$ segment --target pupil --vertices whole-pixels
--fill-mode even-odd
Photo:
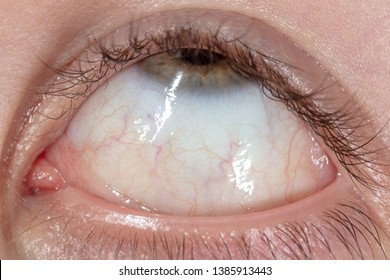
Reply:
[[[202,66],[206,65],[210,65],[224,58],[225,57],[217,53],[211,51],[198,49],[181,49],[181,57],[184,61],[193,65],[198,65]]]

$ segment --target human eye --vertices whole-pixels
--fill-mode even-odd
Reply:
[[[25,137],[18,147],[30,147],[36,152],[20,191],[24,202],[17,211],[22,222],[13,229],[17,236],[16,245],[19,252],[30,258],[234,258],[385,258],[386,254],[382,247],[383,234],[363,203],[364,199],[354,187],[358,183],[372,191],[375,183],[360,165],[383,175],[373,164],[371,153],[378,145],[375,136],[381,131],[371,131],[360,114],[359,106],[316,61],[275,30],[252,18],[220,11],[167,12],[135,20],[102,40],[95,42],[72,63],[60,69],[52,68],[58,73],[53,82],[43,88],[39,102],[30,113],[28,122],[19,134]]]

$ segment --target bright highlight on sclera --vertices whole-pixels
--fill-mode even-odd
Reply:
[[[84,189],[101,197],[132,208],[172,215],[195,216],[230,215],[268,210],[300,200],[324,188],[334,180],[336,172],[321,146],[302,123],[282,104],[268,99],[259,87],[218,64],[208,73],[201,74],[193,68],[167,60],[169,68],[162,66],[158,69],[152,61],[160,58],[156,55],[130,67],[113,77],[106,86],[101,86],[82,106],[70,124],[66,132],[46,153],[48,160],[59,170],[67,184]]]

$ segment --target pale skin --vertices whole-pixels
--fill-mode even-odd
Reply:
[[[62,64],[66,64],[88,46],[88,38],[102,38],[129,22],[129,11],[138,15],[149,14],[164,10],[200,8],[205,9],[220,9],[237,12],[261,20],[287,36],[319,62],[338,82],[370,115],[366,117],[373,120],[371,124],[377,131],[383,128],[381,135],[384,147],[388,149],[390,144],[386,139],[390,132],[390,125],[385,124],[390,118],[390,98],[388,97],[390,65],[390,6],[388,1],[361,1],[357,4],[353,1],[260,1],[243,0],[227,1],[222,0],[208,1],[170,1],[166,0],[136,1],[80,1],[70,0],[61,2],[46,0],[35,3],[31,2],[0,0],[0,61],[2,72],[0,76],[0,146],[4,153],[10,140],[6,137],[17,125],[27,106],[36,96],[30,92],[44,83],[52,74],[42,62]],[[381,203],[376,203],[371,200],[364,200],[376,223],[381,229],[383,241],[382,248],[390,257],[390,241],[386,235],[390,235],[390,205],[390,188],[381,190]],[[2,188],[0,192],[0,203],[6,207],[0,207],[1,220],[6,220],[8,224],[18,223],[6,209],[17,207],[20,198],[9,188]],[[13,235],[8,230],[13,227],[0,223],[0,259],[24,258],[17,255],[8,244]],[[390,177],[385,175],[377,178],[382,186],[389,186]],[[362,194],[372,198],[370,191],[362,187]],[[15,175],[21,177],[25,176],[25,171],[21,168]],[[388,173],[389,167],[385,166],[383,171]],[[0,163],[2,169],[8,167]],[[29,151],[24,156],[29,157]],[[338,202],[337,198],[330,199]],[[386,163],[390,165],[389,158]]]

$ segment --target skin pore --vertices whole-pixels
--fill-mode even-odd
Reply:
[[[5,158],[13,142],[13,137],[21,127],[27,111],[37,102],[37,95],[32,93],[54,75],[47,65],[66,65],[74,60],[93,41],[98,41],[129,22],[129,13],[142,17],[163,11],[189,9],[218,9],[237,13],[260,20],[286,36],[321,64],[346,92],[351,95],[370,124],[370,129],[361,129],[361,135],[371,133],[367,138],[378,136],[367,149],[377,161],[368,166],[358,166],[378,187],[373,191],[356,180],[356,189],[345,171],[341,171],[347,179],[348,190],[326,194],[323,207],[347,202],[342,195],[351,194],[351,201],[364,206],[380,233],[380,245],[374,240],[363,246],[362,251],[378,251],[369,256],[384,258],[390,256],[390,205],[389,172],[390,158],[387,151],[390,126],[386,125],[390,118],[388,111],[390,100],[387,93],[390,83],[388,76],[390,72],[390,31],[390,5],[385,1],[361,1],[353,6],[346,1],[294,1],[252,1],[248,0],[188,1],[134,0],[106,1],[41,1],[37,4],[31,2],[0,0],[0,61],[3,71],[0,77],[0,145],[4,159],[0,164],[2,171],[0,181],[0,259],[29,257],[26,240],[36,240],[32,238],[20,241],[15,235],[23,229],[27,229],[29,221],[25,215],[13,216],[24,203],[17,190],[37,156],[35,149],[28,149],[24,152],[19,164],[10,164]],[[258,221],[251,219],[241,226],[247,228],[251,221],[263,230],[282,221],[276,214],[267,214]],[[33,236],[45,233],[46,227],[36,227]],[[210,225],[198,220],[194,223],[202,229]],[[301,222],[306,217],[291,214],[291,218]],[[312,213],[293,205],[294,212]],[[61,241],[53,237],[48,242],[53,246]],[[63,197],[64,203],[73,203],[70,196]],[[335,253],[336,257],[347,258],[352,256]],[[328,258],[319,252],[314,258]],[[316,202],[305,204],[310,210]],[[110,206],[104,205],[106,211],[113,211]],[[183,231],[191,226],[183,223]],[[39,242],[31,246],[44,246]],[[18,248],[15,253],[14,246]]]

